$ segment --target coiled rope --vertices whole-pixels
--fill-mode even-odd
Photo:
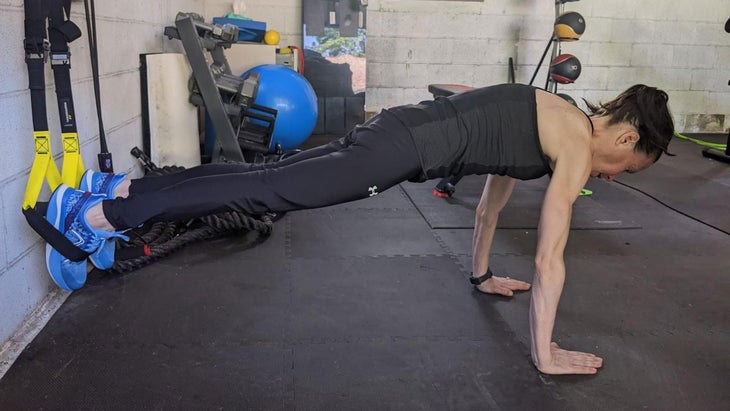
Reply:
[[[238,212],[225,212],[194,219],[187,222],[157,222],[145,224],[126,233],[130,238],[129,243],[119,240],[117,246],[117,253],[118,259],[109,271],[119,274],[137,270],[177,251],[190,244],[240,232],[258,232],[259,236],[258,241],[263,241],[269,237],[273,229],[273,222],[276,216],[266,215],[259,218]],[[138,157],[143,164],[148,175],[159,175],[175,173],[183,170],[183,167],[169,166],[160,168],[155,165],[139,150],[133,149],[132,154]],[[125,255],[132,255],[132,258],[124,258]]]

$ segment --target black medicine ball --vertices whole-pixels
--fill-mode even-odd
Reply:
[[[583,18],[579,13],[572,11],[566,11],[558,16],[555,22],[554,29],[555,36],[561,41],[577,41],[585,31],[585,22]]]
[[[566,84],[575,82],[581,73],[581,63],[576,57],[570,54],[561,54],[551,61],[550,68],[550,75],[553,80],[559,83]]]

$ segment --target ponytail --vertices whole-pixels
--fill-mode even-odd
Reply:
[[[631,87],[609,102],[596,105],[584,100],[592,115],[609,116],[609,125],[625,122],[636,128],[640,137],[635,150],[643,152],[657,160],[662,154],[673,155],[667,151],[669,143],[674,134],[674,124],[668,108],[668,97],[667,93],[659,89],[641,84],[637,84]]]

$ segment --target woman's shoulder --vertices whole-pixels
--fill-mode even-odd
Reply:
[[[582,151],[589,152],[593,129],[590,118],[579,108],[566,101],[560,96],[541,90],[536,90],[536,97],[539,136],[544,153],[554,161],[559,153],[566,151],[565,148],[571,148],[567,151],[578,153]]]

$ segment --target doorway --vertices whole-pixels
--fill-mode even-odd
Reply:
[[[366,32],[366,16],[367,0],[303,0],[303,36],[304,74],[314,89],[318,97],[318,119],[313,134],[328,134],[341,135],[364,121],[364,110],[366,79],[366,58],[365,54]]]

